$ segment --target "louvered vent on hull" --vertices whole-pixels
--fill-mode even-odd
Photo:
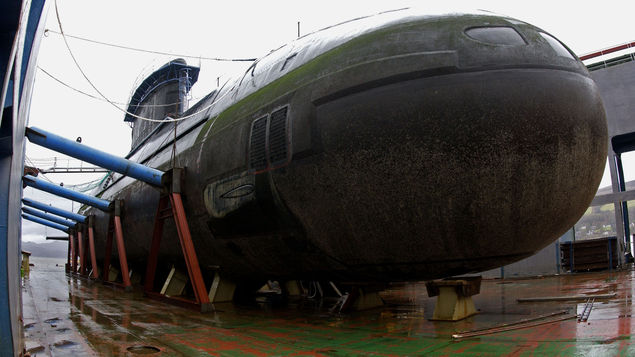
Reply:
[[[271,114],[269,132],[269,156],[271,165],[274,167],[287,162],[288,156],[287,115],[287,107],[285,107],[276,111]]]
[[[252,125],[251,136],[250,140],[249,161],[250,171],[259,171],[267,169],[266,145],[267,117],[265,116],[254,121]]]

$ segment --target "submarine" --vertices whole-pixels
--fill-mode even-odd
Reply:
[[[602,178],[608,148],[605,113],[598,89],[575,54],[551,34],[522,21],[485,12],[423,14],[415,9],[401,9],[355,19],[305,35],[253,62],[246,71],[180,113],[178,99],[183,93],[175,83],[185,78],[192,84],[199,70],[181,60],[173,60],[147,78],[132,96],[125,119],[132,128],[132,148],[127,158],[164,171],[176,166],[186,169],[182,194],[195,249],[206,280],[216,271],[235,283],[255,286],[263,281],[296,279],[347,282],[390,282],[434,279],[495,268],[531,256],[566,232],[584,214]],[[111,174],[95,194],[107,200],[122,199],[126,205],[122,216],[128,262],[134,270],[144,271],[150,249],[155,214],[160,191],[125,175]],[[184,265],[178,239],[163,239],[159,256],[162,267]],[[96,236],[106,237],[109,214],[86,206],[81,213],[96,215]],[[177,237],[175,224],[165,220],[164,237]],[[95,241],[99,261],[104,257],[105,241]]]

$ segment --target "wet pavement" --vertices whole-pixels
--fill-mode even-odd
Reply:
[[[129,293],[100,283],[67,276],[62,266],[32,258],[35,264],[28,279],[24,279],[23,300],[26,349],[34,356],[96,355],[101,356],[132,356],[144,354],[159,356],[357,356],[361,355],[398,356],[416,355],[513,356],[551,355],[558,356],[634,356],[635,348],[631,336],[635,323],[632,317],[635,273],[631,267],[619,272],[586,273],[529,279],[499,280],[483,280],[480,295],[473,296],[479,314],[458,322],[431,321],[435,299],[427,297],[424,283],[395,284],[381,294],[387,304],[381,308],[344,314],[329,313],[333,301],[297,300],[280,306],[268,303],[241,305],[229,303],[215,304],[215,311],[204,314],[144,298],[140,290]],[[542,324],[537,326],[458,340],[451,338],[456,332],[486,328],[557,312],[582,314],[586,301],[581,300],[530,302],[517,302],[519,298],[605,295],[614,293],[614,297],[595,300],[586,322],[578,322],[576,318]]]

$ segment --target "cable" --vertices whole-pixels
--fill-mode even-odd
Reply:
[[[37,166],[30,160],[28,156],[25,155],[25,160],[29,162],[31,166],[37,169]],[[45,175],[43,174],[40,176],[49,182],[57,185],[58,184],[54,182]],[[39,172],[39,169],[38,170]]]
[[[192,58],[204,60],[227,62],[252,62],[257,60],[257,58],[229,58],[207,57],[189,55],[177,54],[166,52],[142,49],[126,46],[108,43],[100,41],[90,39],[78,36],[66,34],[50,29],[45,29],[45,35],[50,32],[62,35],[68,37],[84,41],[98,44],[107,46],[141,52],[177,57]]]
[[[61,20],[59,14],[57,0],[55,0],[55,9],[57,21],[60,28],[60,33],[62,36],[67,49],[76,66],[85,79],[97,93],[115,108],[135,118],[142,120],[153,122],[176,122],[184,120],[197,115],[209,109],[231,91],[228,91],[219,98],[214,101],[207,106],[198,111],[186,116],[178,118],[172,118],[168,117],[165,119],[153,119],[139,116],[124,109],[118,106],[110,100],[92,83],[79,64],[72,51],[63,30]]]
[[[37,65],[37,68],[43,72],[51,78],[64,86],[74,91],[94,99],[104,101],[104,99],[93,95],[75,88],[69,85],[57,78],[41,67]],[[121,105],[125,105],[125,103],[117,102],[112,102]]]
[[[92,189],[96,187],[100,184],[107,178],[110,173],[109,171],[104,177],[98,178],[94,180],[85,182],[71,185],[66,185],[65,188],[66,188],[81,192],[85,192]],[[25,160],[33,167],[39,170],[37,166],[35,165],[33,161],[40,161],[43,159],[31,159],[25,155]],[[45,174],[40,171],[38,176],[55,185],[59,185],[59,183],[55,182],[48,178]],[[76,160],[81,161],[82,160]]]
[[[83,91],[73,87],[54,76],[50,73],[38,65],[37,68],[43,72],[48,76],[62,85],[74,91],[94,99],[102,101],[107,101],[100,97],[95,96]],[[177,105],[181,104],[181,102],[175,102],[177,103],[161,104],[148,104],[138,105],[139,108],[144,107],[165,107]],[[112,101],[114,103],[120,105],[129,105],[129,103],[125,103]],[[201,98],[193,98],[190,100],[197,100]]]

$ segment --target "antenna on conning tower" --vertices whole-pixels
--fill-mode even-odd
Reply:
[[[190,98],[188,94],[192,85],[190,73],[190,67],[183,67],[179,72],[178,77],[178,81],[179,85],[178,89],[179,93],[179,97],[178,114],[181,115],[188,109],[189,105],[189,98]]]

